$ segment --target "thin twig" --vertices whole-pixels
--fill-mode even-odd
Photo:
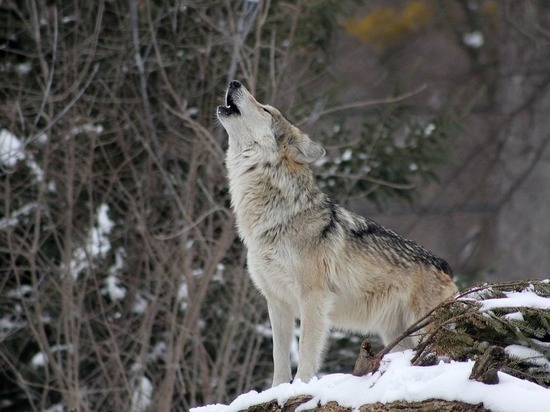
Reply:
[[[52,48],[51,55],[51,65],[42,101],[39,109],[36,114],[34,122],[34,126],[36,126],[42,116],[43,111],[47,101],[50,96],[51,88],[53,81],[55,71],[55,67],[57,59],[58,32],[58,17],[57,8],[54,3],[52,8],[52,12],[54,19],[54,27]]]
[[[412,91],[393,97],[355,102],[332,107],[322,111],[314,113],[308,117],[298,122],[298,125],[301,125],[313,122],[324,116],[337,112],[374,105],[383,104],[389,104],[399,102],[407,99],[421,92],[428,87],[425,83],[418,88]]]
[[[140,91],[142,98],[143,107],[145,114],[145,120],[150,133],[150,137],[153,143],[155,153],[160,155],[160,146],[155,125],[153,119],[149,99],[147,87],[147,76],[143,60],[140,49],[141,45],[139,35],[139,25],[137,7],[138,0],[129,0],[130,4],[130,15],[132,38],[135,51],[134,56],[135,63],[138,70],[140,85]]]
[[[378,179],[367,175],[347,174],[343,173],[320,173],[319,176],[326,177],[340,177],[349,179],[362,180],[368,181],[381,186],[385,186],[391,188],[403,190],[409,190],[413,189],[417,186],[413,184],[403,184],[391,182],[382,179]]]

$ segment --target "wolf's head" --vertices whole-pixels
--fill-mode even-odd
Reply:
[[[217,111],[218,118],[229,135],[229,146],[228,155],[237,156],[247,150],[248,156],[260,157],[269,162],[276,162],[280,160],[286,160],[301,164],[311,163],[324,155],[325,151],[318,143],[314,142],[304,133],[285,119],[278,110],[271,106],[260,104],[239,81],[231,81],[226,92],[225,101],[225,106],[218,106]]]

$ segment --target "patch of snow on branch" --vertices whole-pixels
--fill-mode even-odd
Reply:
[[[27,62],[23,62],[25,63],[20,63],[15,66],[15,72],[18,74],[23,76],[27,74],[32,70],[32,66],[31,63]]]
[[[482,47],[484,43],[484,39],[483,34],[479,31],[475,31],[473,32],[464,34],[462,39],[464,44],[469,47],[475,49]]]
[[[180,310],[184,311],[187,307],[187,303],[189,295],[188,290],[188,286],[187,284],[184,280],[180,285],[178,291],[177,298],[180,303]]]
[[[434,123],[430,123],[424,128],[423,132],[423,136],[426,137],[428,137],[432,135],[432,133],[436,130],[436,126]]]
[[[49,361],[45,353],[39,352],[32,357],[31,362],[31,366],[35,369],[41,367],[45,367],[49,362]],[[51,353],[54,354],[58,352],[65,351],[72,352],[72,345],[60,344],[58,345],[53,345],[50,349]]]
[[[2,129],[0,132],[0,165],[11,167],[15,166],[18,162],[25,159],[24,144],[20,140],[20,139],[6,129]]]
[[[132,397],[130,410],[133,412],[142,412],[147,410],[151,403],[153,391],[153,386],[150,380],[146,377],[142,376],[138,381],[135,388]]]
[[[32,211],[38,207],[38,203],[34,202],[31,202],[26,204],[17,210],[13,211],[10,216],[0,219],[0,230],[11,228],[18,225],[20,221],[20,217],[24,216],[28,216]]]
[[[44,179],[44,172],[35,161],[33,155],[25,152],[25,143],[19,138],[6,129],[0,129],[0,169],[2,166],[10,168],[16,166],[19,161],[26,161],[27,165],[35,176],[38,182],[42,182]]]
[[[115,223],[108,217],[109,207],[107,204],[103,204],[98,208],[96,220],[97,224],[92,231],[92,235],[89,241],[92,256],[99,256],[104,257],[107,252],[112,248],[108,237]]]
[[[99,135],[99,134],[103,133],[104,129],[102,125],[96,125],[91,123],[87,123],[85,124],[73,127],[65,137],[66,141],[77,135],[83,133],[90,133]]]
[[[515,312],[504,315],[503,318],[509,320],[524,321],[524,318],[522,313],[518,311],[519,312]]]
[[[88,268],[90,259],[99,258],[105,258],[107,254],[111,249],[111,244],[109,239],[109,235],[115,223],[108,217],[109,207],[107,204],[101,204],[97,211],[96,223],[89,233],[85,247],[79,247],[74,250],[70,267],[70,272],[74,279],[78,278],[79,273]]]
[[[147,309],[148,305],[148,302],[141,294],[137,293],[135,297],[135,300],[132,309],[132,313],[140,314],[144,313]]]
[[[523,307],[529,307],[537,309],[550,309],[550,298],[542,297],[531,291],[523,291],[521,292],[505,292],[506,298],[487,299],[480,302],[481,303],[481,307],[480,311],[486,311],[498,308]]]
[[[348,149],[345,150],[341,156],[341,160],[347,162],[351,160],[353,156],[353,154],[352,150],[348,148]]]
[[[9,336],[17,332],[27,326],[27,322],[20,320],[14,320],[11,316],[7,315],[7,316],[0,318],[0,343]]]
[[[118,278],[114,275],[109,275],[105,280],[105,285],[101,291],[103,295],[108,295],[112,301],[116,301],[121,300],[126,296],[126,288],[122,287]]]
[[[530,362],[540,366],[544,366],[550,373],[550,363],[543,354],[538,351],[534,349],[519,345],[510,345],[505,348],[505,352],[510,356],[519,359],[529,360]]]

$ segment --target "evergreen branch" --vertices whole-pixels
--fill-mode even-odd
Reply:
[[[550,363],[550,346],[546,341],[550,340],[550,310],[527,307],[516,308],[510,307],[496,308],[480,312],[480,302],[487,299],[507,298],[507,293],[512,292],[533,291],[542,297],[550,297],[550,286],[543,281],[526,280],[495,284],[487,284],[465,290],[453,299],[444,302],[433,309],[373,357],[365,373],[378,371],[382,357],[394,349],[402,340],[419,332],[424,335],[415,349],[415,353],[411,361],[411,365],[430,365],[440,356],[458,361],[469,359],[477,359],[491,347],[498,346],[505,354],[503,365],[499,369],[514,376],[531,381],[545,387],[550,387],[550,378],[548,364],[540,361],[545,358]],[[535,350],[539,353],[529,357],[516,357],[505,349],[511,345],[516,345]],[[523,317],[509,317],[505,316],[519,311]]]

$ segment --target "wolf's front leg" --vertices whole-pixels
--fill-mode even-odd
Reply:
[[[319,370],[330,325],[329,318],[329,314],[331,306],[331,299],[320,291],[310,291],[302,297],[300,304],[300,318],[301,322],[300,329],[299,354],[299,364],[296,377],[304,382],[308,382]]]
[[[289,306],[283,302],[275,300],[268,299],[268,311],[272,329],[273,337],[273,352],[274,372],[272,386],[276,386],[281,383],[290,382],[291,378],[290,353],[290,349],[295,319],[293,314]]]

